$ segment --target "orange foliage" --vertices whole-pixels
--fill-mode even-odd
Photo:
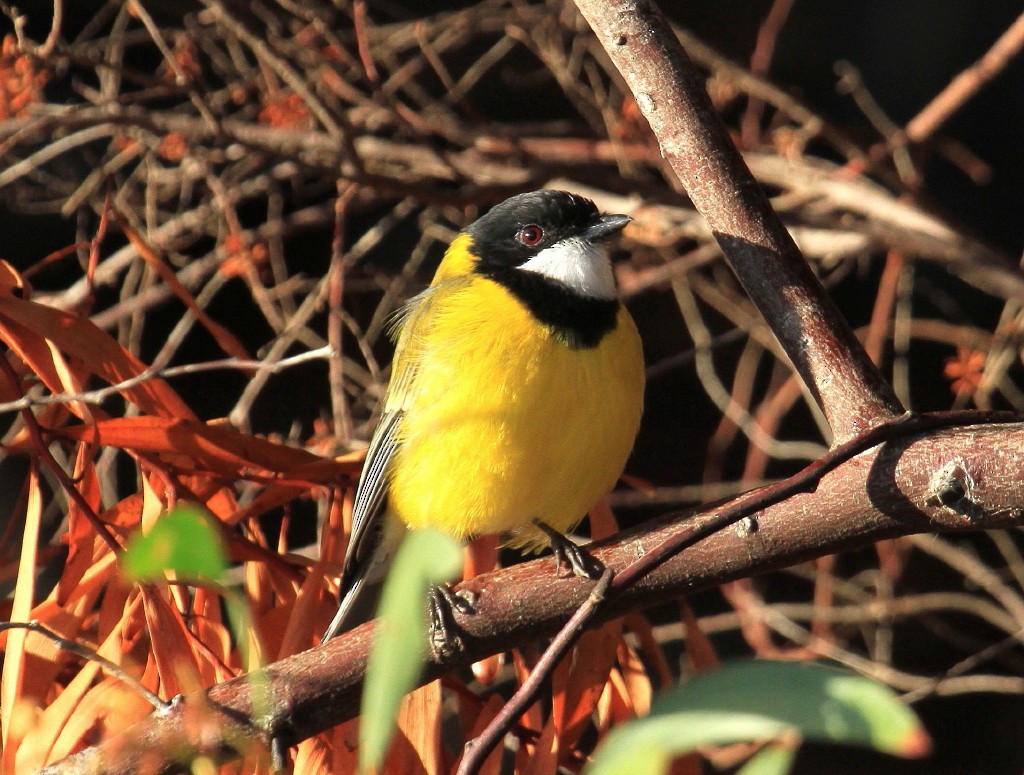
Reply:
[[[130,150],[135,150],[139,149],[141,144],[137,139],[121,133],[116,133],[111,142],[112,147],[119,152]]]
[[[180,35],[175,38],[174,48],[171,53],[173,64],[165,63],[160,72],[161,79],[170,84],[178,84],[179,72],[186,82],[190,83],[198,80],[202,74],[202,65],[199,59],[198,48],[191,38],[185,35]]]
[[[266,264],[269,258],[269,252],[265,243],[258,242],[248,245],[243,237],[235,233],[230,233],[224,239],[221,246],[225,257],[218,270],[224,277],[248,276],[252,270],[261,268]]]
[[[973,395],[980,385],[987,357],[985,352],[958,346],[956,355],[947,359],[943,371],[946,378],[950,380],[950,387],[953,393],[958,396],[963,395],[968,396]]]
[[[38,414],[48,442],[62,443],[71,451],[73,482],[83,502],[70,501],[66,531],[60,538],[69,548],[59,581],[44,598],[36,600],[34,579],[44,560],[39,522],[45,495],[39,475],[30,478],[12,621],[36,620],[65,637],[91,645],[163,698],[215,684],[247,671],[224,616],[217,592],[173,585],[140,587],[127,584],[120,576],[111,547],[99,538],[84,509],[88,508],[119,537],[158,518],[176,500],[194,500],[223,522],[231,556],[260,570],[246,575],[246,594],[265,603],[254,611],[256,631],[286,632],[277,622],[287,622],[292,633],[280,644],[290,653],[310,647],[330,612],[323,601],[326,570],[296,557],[288,561],[260,545],[257,502],[273,506],[298,498],[317,498],[330,488],[351,486],[357,470],[356,459],[331,459],[199,421],[166,381],[153,377],[121,387],[118,393],[137,410],[136,416],[110,417],[95,405],[75,401],[43,407]],[[119,680],[104,676],[97,665],[64,653],[38,634],[13,629],[0,635],[5,654],[2,682],[4,744],[0,772],[32,771],[140,720],[153,708]],[[31,301],[29,287],[12,267],[0,263],[0,338],[9,350],[5,357],[21,378],[20,387],[42,386],[52,393],[80,391],[86,383],[116,385],[143,374],[147,367],[86,318]],[[142,491],[114,502],[106,502],[94,463],[104,449],[122,450],[138,460]],[[38,462],[39,452],[25,426],[15,426],[4,441],[8,451]],[[251,481],[260,493],[246,510],[238,507],[233,484]],[[19,398],[9,381],[3,379],[3,401]],[[251,541],[229,528],[244,518]]]
[[[19,52],[15,37],[9,34],[3,38],[0,48],[0,121],[25,115],[30,106],[40,101],[43,87],[49,78],[49,71],[27,54]]]
[[[266,99],[258,115],[259,122],[280,129],[307,129],[312,127],[311,115],[301,96],[295,93],[284,91]]]
[[[113,549],[96,531],[99,522],[121,543],[130,531],[154,524],[176,501],[199,504],[219,521],[229,557],[244,568],[242,587],[249,605],[256,650],[266,662],[312,647],[332,611],[331,579],[343,558],[360,455],[324,458],[332,428],[321,422],[304,442],[290,446],[199,419],[166,380],[149,375],[145,364],[85,317],[32,301],[30,285],[8,264],[0,263],[0,337],[19,382],[0,377],[0,401],[18,400],[29,387],[52,394],[82,391],[83,386],[112,386],[133,412],[115,417],[95,403],[75,400],[34,409],[46,444],[63,446],[71,463],[71,484],[81,497],[71,501],[61,542],[69,549],[56,586],[41,598],[35,594],[35,578],[49,554],[40,550],[40,528],[45,498],[38,435],[17,423],[3,440],[8,451],[34,461],[23,502],[25,535],[16,569],[18,591],[9,614],[14,621],[36,620],[66,638],[86,643],[163,699],[211,686],[251,670],[225,617],[217,590],[175,583],[136,586],[121,577]],[[38,634],[15,630],[0,634],[6,652],[0,691],[4,743],[0,772],[31,771],[120,732],[152,711],[147,701],[120,680],[58,648]],[[643,658],[628,644],[622,619],[587,634],[553,674],[551,713],[534,705],[513,732],[518,738],[517,772],[541,775],[563,767],[579,772],[590,754],[580,746],[649,708],[654,685],[644,664],[654,665],[660,682],[666,680],[667,664],[642,614],[632,614],[628,625],[639,637]],[[414,691],[401,704],[398,732],[382,773],[452,773],[460,752],[446,745],[440,729],[455,709],[465,740],[479,733],[503,705],[501,697],[487,688],[470,689],[453,676]],[[298,499],[323,501],[325,516],[318,561],[287,555],[283,539],[265,537],[258,519],[272,509],[287,509]],[[293,748],[295,773],[354,772],[358,719],[325,732]],[[104,450],[115,450],[135,460],[140,491],[113,499],[97,464]],[[141,235],[121,224],[143,260],[166,279],[174,276]],[[471,571],[485,572],[496,563],[497,543],[489,539],[469,551]],[[207,330],[230,355],[241,348],[227,328],[196,308]],[[220,772],[267,772],[266,753],[255,749]],[[592,533],[602,537],[618,530],[612,511],[602,502],[591,513]],[[481,666],[484,687],[509,675],[509,664],[496,656]],[[255,260],[242,238],[230,233],[222,248],[239,263]],[[531,671],[535,654],[514,653],[515,670],[521,680]],[[216,721],[199,706],[188,710],[196,730]],[[487,759],[483,772],[498,773],[502,760],[500,749]],[[167,279],[178,298],[192,310],[191,293]],[[240,483],[249,491],[244,508],[237,499]]]
[[[183,160],[187,154],[188,150],[188,146],[185,137],[181,133],[175,132],[170,132],[162,138],[157,149],[157,155],[166,161],[173,163],[177,163]]]

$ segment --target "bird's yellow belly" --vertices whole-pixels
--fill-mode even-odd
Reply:
[[[532,524],[537,518],[563,533],[576,524],[597,499],[613,487],[633,446],[642,408],[643,365],[640,341],[630,315],[621,308],[616,326],[596,347],[573,350],[562,343],[497,285],[486,282],[444,310],[417,367],[416,388],[401,420],[399,448],[390,473],[389,506],[411,528],[431,526],[459,538],[488,533],[509,533],[514,545],[534,545],[547,542]]]

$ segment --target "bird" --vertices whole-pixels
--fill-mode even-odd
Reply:
[[[564,535],[615,485],[633,448],[643,410],[644,366],[641,340],[632,317],[619,300],[606,240],[624,228],[630,216],[601,213],[590,199],[565,191],[544,189],[516,195],[494,206],[457,235],[447,249],[430,285],[400,308],[392,327],[396,350],[380,419],[371,438],[354,498],[351,531],[340,579],[341,603],[321,642],[369,618],[387,568],[406,531],[432,527],[460,541],[487,534],[503,534],[507,546],[530,552],[550,545],[577,575],[591,575],[583,554]]]

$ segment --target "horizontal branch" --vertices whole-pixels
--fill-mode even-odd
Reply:
[[[679,554],[629,588],[597,616],[596,624],[627,612],[681,597],[731,581],[896,536],[926,532],[960,532],[1024,526],[1024,477],[1020,477],[1020,450],[1024,441],[1024,423],[960,426],[895,440],[854,457],[824,475],[813,491],[798,494],[756,514],[756,529],[723,530]],[[356,716],[373,626],[369,623],[320,647],[276,662],[262,671],[258,681],[250,673],[189,697],[168,713],[154,714],[122,735],[46,768],[43,773],[132,773],[146,763],[154,773],[175,771],[171,763],[154,768],[153,752],[187,750],[214,756],[227,756],[231,741],[276,737],[291,744]],[[553,634],[586,599],[592,583],[575,577],[555,578],[550,557],[473,578],[458,587],[473,597],[476,614],[458,616],[463,648],[451,661],[427,663],[423,682],[450,670]],[[665,516],[592,546],[594,555],[617,574],[682,531],[716,520],[718,510],[705,508]],[[204,724],[207,736],[197,741],[189,710],[216,708],[220,725]],[[1010,419],[977,413],[959,413],[965,423]],[[270,694],[259,705],[259,721],[252,719],[254,686]]]

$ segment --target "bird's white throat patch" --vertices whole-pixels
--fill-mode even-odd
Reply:
[[[567,238],[543,250],[520,266],[519,270],[534,272],[562,283],[580,295],[603,300],[615,299],[617,295],[611,264],[605,248],[580,238]]]

